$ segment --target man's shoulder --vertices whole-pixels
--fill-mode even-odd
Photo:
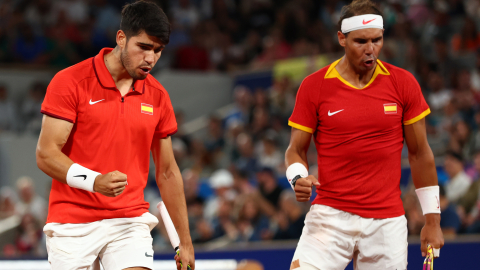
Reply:
[[[168,96],[168,93],[161,83],[157,80],[156,80],[150,73],[145,80],[145,86],[153,90],[154,91],[158,91],[163,94],[167,94]]]
[[[415,79],[414,75],[409,71],[405,69],[401,68],[389,63],[382,61],[380,61],[381,63],[390,74],[398,80],[408,80]]]
[[[60,71],[55,75],[54,79],[72,83],[77,83],[87,78],[96,76],[92,62],[93,57],[92,57],[64,69]]]
[[[314,72],[307,76],[304,80],[304,82],[319,82],[323,81],[328,70],[331,65],[331,64],[328,65]]]

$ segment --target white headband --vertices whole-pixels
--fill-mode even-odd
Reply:
[[[341,30],[344,34],[352,31],[361,29],[370,28],[374,28],[383,29],[383,20],[382,16],[378,15],[370,14],[367,14],[363,15],[355,16],[342,20]]]

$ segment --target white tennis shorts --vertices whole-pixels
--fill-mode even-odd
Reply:
[[[105,270],[119,270],[131,267],[142,267],[153,269],[153,253],[152,238],[149,232],[158,224],[158,219],[148,212],[139,217],[107,219],[90,223],[71,224],[53,223],[45,224],[44,231],[47,237],[46,241],[48,254],[48,259],[52,270],[100,270],[100,262]]]
[[[407,222],[405,216],[383,219],[363,218],[359,216],[323,205],[313,205],[306,217],[304,228],[293,258],[290,269],[295,270],[343,270],[353,258],[355,270],[407,270]]]

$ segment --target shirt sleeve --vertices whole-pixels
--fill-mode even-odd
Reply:
[[[60,119],[73,123],[75,123],[77,116],[77,112],[78,96],[76,89],[76,85],[72,78],[71,78],[64,73],[59,71],[52,80],[49,85],[47,89],[46,95],[41,108],[41,113],[48,115],[52,117]]]
[[[406,71],[405,78],[400,78],[403,84],[404,105],[403,110],[403,121],[404,125],[409,125],[414,123],[422,119],[430,113],[430,109],[426,102],[420,87],[418,83],[412,74]]]
[[[177,132],[177,124],[172,104],[168,94],[165,90],[163,95],[161,103],[162,115],[156,127],[155,136],[163,138],[173,135]]]
[[[296,97],[295,106],[292,114],[289,120],[288,125],[300,130],[310,133],[314,133],[317,127],[318,120],[317,113],[317,108],[316,103],[317,99],[315,93],[319,92],[315,90],[317,85],[314,80],[309,77],[307,77],[302,83],[299,89]]]

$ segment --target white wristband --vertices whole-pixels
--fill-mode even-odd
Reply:
[[[68,186],[76,188],[81,189],[95,193],[94,189],[94,185],[95,179],[98,175],[101,175],[101,173],[96,172],[82,166],[76,163],[74,163],[68,170],[66,179]]]
[[[308,171],[306,167],[303,164],[299,163],[293,163],[287,168],[286,172],[286,176],[293,190],[294,188],[294,187],[292,183],[292,179],[299,175],[303,178],[308,176]]]
[[[431,213],[441,213],[440,209],[439,194],[439,186],[427,186],[429,187],[425,187],[417,189],[416,188],[416,193],[418,198],[424,215]]]

